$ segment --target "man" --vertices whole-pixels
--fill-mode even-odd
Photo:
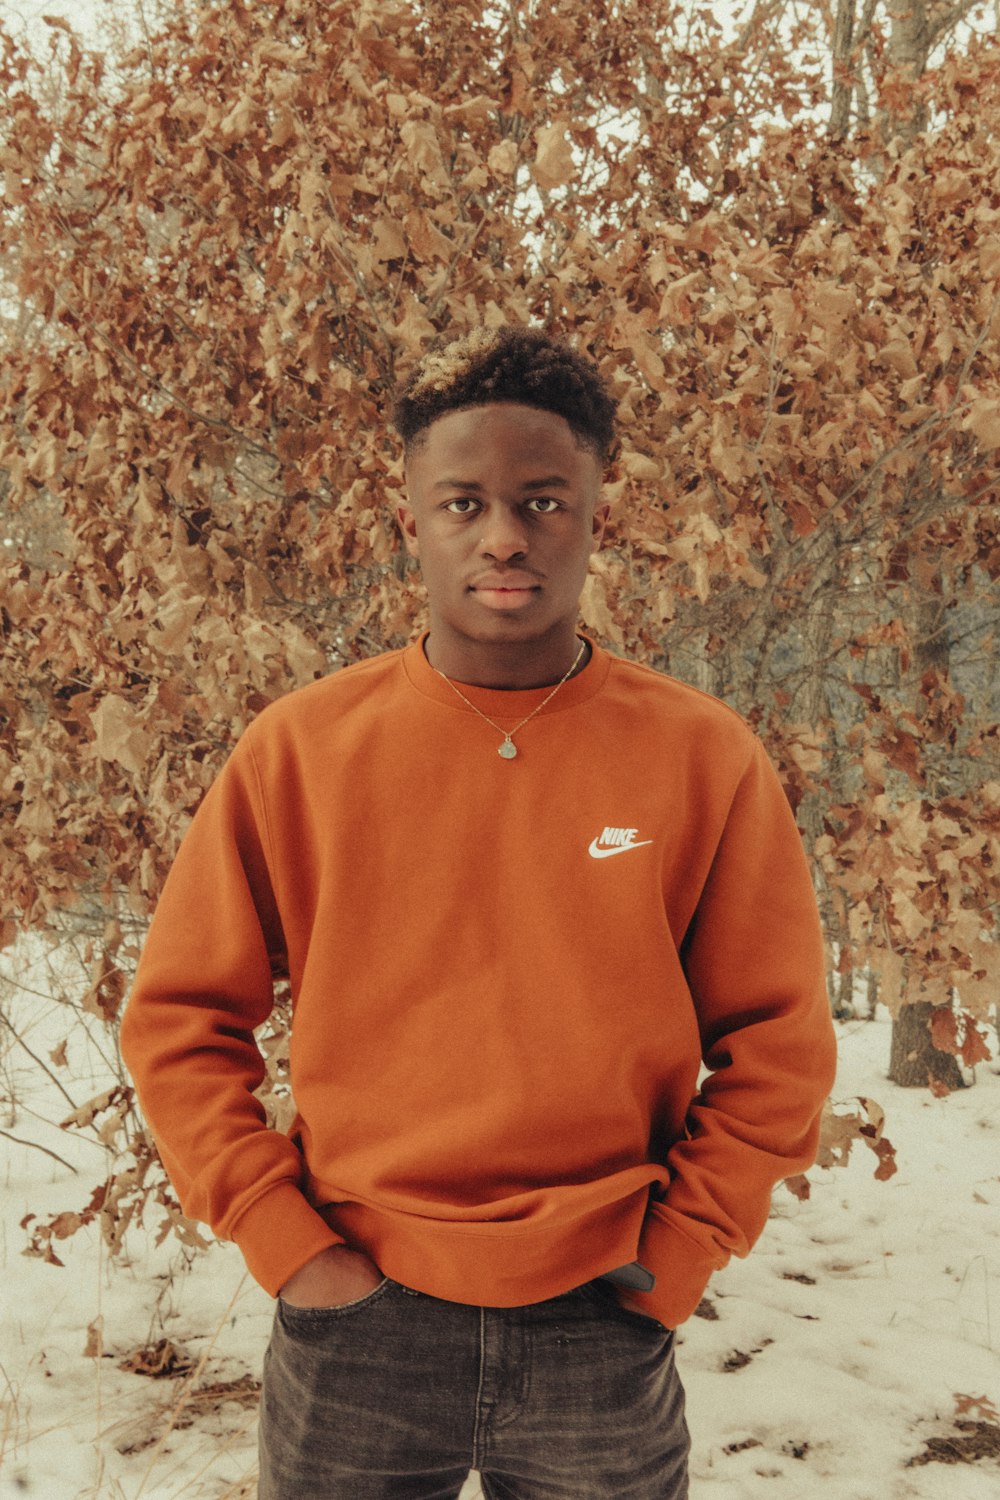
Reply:
[[[486,1496],[539,1500],[683,1500],[688,1442],[671,1332],[695,1310],[712,1271],[748,1249],[764,1224],[773,1183],[811,1163],[834,1055],[815,902],[797,830],[773,770],[744,721],[712,698],[607,653],[577,633],[578,596],[608,516],[600,485],[614,439],[614,405],[593,363],[538,331],[482,331],[423,360],[396,403],[407,479],[398,525],[427,585],[430,630],[416,644],[344,670],[271,706],[250,726],[194,820],[163,893],[123,1026],[122,1043],[157,1142],[186,1209],[240,1245],[252,1274],[280,1300],[265,1368],[261,1421],[261,1500],[445,1500],[478,1468]],[[272,971],[289,973],[294,1001],[290,1070],[299,1117],[290,1139],[267,1129],[253,1092],[264,1072],[251,1032],[269,1015]]]

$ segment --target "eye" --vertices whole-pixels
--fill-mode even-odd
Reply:
[[[466,496],[464,497],[459,497],[447,503],[444,508],[452,514],[461,515],[468,515],[478,508],[478,501],[471,497]]]
[[[527,502],[529,508],[540,514],[551,514],[561,508],[559,501],[551,497],[538,496],[531,499]]]

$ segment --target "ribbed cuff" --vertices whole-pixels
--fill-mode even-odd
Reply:
[[[673,1214],[668,1218],[662,1204],[655,1202],[649,1208],[642,1230],[637,1257],[640,1263],[656,1276],[656,1285],[649,1294],[618,1288],[615,1293],[622,1304],[662,1323],[669,1328],[677,1328],[691,1316],[703,1296],[712,1273],[726,1264],[729,1257],[717,1250],[713,1254],[675,1226]]]
[[[276,1297],[281,1287],[308,1261],[323,1250],[344,1242],[292,1183],[283,1182],[254,1202],[231,1228],[230,1235],[240,1249],[250,1273],[269,1294]]]

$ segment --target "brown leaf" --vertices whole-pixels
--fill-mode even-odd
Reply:
[[[94,727],[98,754],[105,760],[119,763],[127,770],[135,774],[142,772],[151,744],[151,735],[141,727],[133,710],[123,698],[114,694],[106,694],[89,717]]]
[[[188,1351],[165,1338],[148,1345],[138,1348],[118,1362],[118,1369],[155,1379],[174,1377],[188,1373],[194,1366],[195,1361]]]
[[[990,1062],[992,1054],[987,1044],[985,1034],[979,1030],[972,1017],[967,1015],[965,1019],[964,1031],[960,1054],[965,1065],[970,1068],[981,1062]]]
[[[120,1085],[115,1085],[80,1106],[64,1119],[60,1121],[60,1128],[65,1129],[72,1127],[82,1128],[92,1123],[96,1116],[112,1105],[120,1097],[121,1089]]]
[[[404,122],[400,129],[400,136],[418,180],[422,177],[440,186],[446,182],[446,175],[439,142],[434,126],[428,121],[410,119]]]
[[[65,1239],[70,1237],[80,1229],[85,1221],[81,1214],[69,1211],[65,1211],[55,1216],[50,1223],[48,1227],[52,1235],[58,1239]]]
[[[936,1049],[957,1056],[960,1050],[958,1036],[958,1024],[954,1011],[949,1007],[936,1007],[931,1013],[929,1025],[933,1043]]]
[[[889,1142],[883,1140],[876,1146],[876,1152],[879,1157],[879,1164],[874,1174],[875,1180],[886,1181],[896,1174],[898,1169],[895,1158],[895,1151]]]
[[[85,1358],[103,1358],[104,1350],[103,1330],[104,1320],[102,1314],[98,1316],[87,1325],[87,1337],[83,1354]]]
[[[90,984],[81,1001],[84,1010],[99,1017],[107,1023],[117,1018],[128,983],[124,975],[105,952],[95,964]]]
[[[516,142],[512,139],[508,138],[493,146],[488,153],[487,161],[490,171],[500,177],[509,177],[513,175],[516,169],[518,160],[518,148]]]
[[[567,121],[557,120],[550,125],[539,128],[536,134],[536,154],[532,169],[535,180],[541,189],[550,190],[564,185],[572,179],[575,169],[572,148],[567,136]]]
[[[982,447],[988,451],[993,451],[1000,447],[1000,400],[984,397],[975,401],[961,425],[964,430],[972,432]]]

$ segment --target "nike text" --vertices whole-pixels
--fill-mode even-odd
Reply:
[[[588,853],[595,859],[608,857],[651,844],[653,840],[637,840],[637,828],[625,828],[605,827],[600,836],[591,841]]]

